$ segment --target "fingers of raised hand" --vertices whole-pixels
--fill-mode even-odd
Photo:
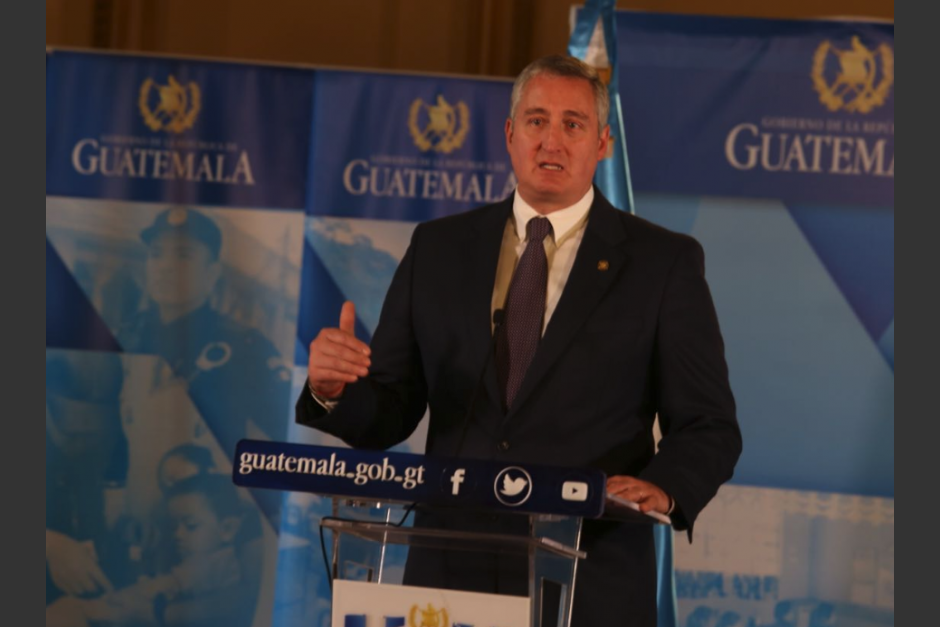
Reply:
[[[343,331],[351,335],[355,336],[355,322],[356,320],[355,307],[354,303],[350,301],[346,301],[343,305],[341,310],[339,328]]]
[[[311,362],[314,368],[323,368],[364,376],[368,374],[368,369],[371,365],[371,359],[360,348],[345,342],[336,342],[328,340],[319,344],[311,350]]]

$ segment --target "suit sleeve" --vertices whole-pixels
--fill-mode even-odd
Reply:
[[[653,366],[654,388],[663,434],[659,452],[641,474],[641,478],[660,487],[675,499],[678,513],[674,518],[677,527],[691,529],[697,516],[717,492],[720,485],[730,479],[742,449],[741,433],[737,422],[735,402],[730,387],[723,342],[712,298],[704,276],[704,252],[696,241],[688,239],[678,255],[670,272],[660,309]]]
[[[404,441],[412,434],[423,417],[427,406],[427,387],[414,331],[412,311],[415,258],[418,254],[419,225],[415,230],[411,243],[395,274],[384,303],[379,323],[372,342],[372,366],[367,377],[347,386],[336,407],[329,413],[313,399],[306,387],[302,391],[296,407],[296,420],[300,424],[312,427],[335,436],[356,448],[385,449]]]

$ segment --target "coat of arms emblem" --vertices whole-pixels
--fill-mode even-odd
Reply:
[[[470,128],[468,106],[463,102],[459,102],[453,107],[442,95],[438,95],[436,104],[428,104],[419,98],[412,102],[409,114],[408,126],[416,146],[423,151],[432,150],[439,153],[448,154],[461,147]]]
[[[413,606],[409,614],[409,618],[408,627],[450,627],[449,617],[446,609],[437,609],[429,603],[426,609],[422,609],[417,605]]]
[[[832,112],[843,110],[852,113],[866,114],[885,103],[894,82],[894,55],[891,47],[884,43],[873,50],[866,47],[858,36],[852,36],[850,49],[839,49],[829,41],[824,42],[816,49],[811,76],[820,101]]]
[[[160,85],[150,78],[146,79],[140,87],[138,106],[145,123],[152,131],[164,130],[175,133],[181,133],[193,126],[201,108],[201,94],[198,86],[193,81],[185,85],[177,81],[171,74],[166,85]]]

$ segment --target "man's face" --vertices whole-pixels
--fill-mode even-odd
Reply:
[[[154,238],[149,245],[146,267],[147,292],[157,305],[176,306],[199,305],[209,297],[219,276],[220,264],[214,259],[207,245],[200,241],[179,233],[164,233]]]
[[[606,122],[600,133],[592,88],[586,80],[544,75],[533,77],[525,87],[515,113],[515,120],[508,120],[505,128],[507,147],[518,183],[518,190],[524,200],[541,213],[546,214],[572,205],[582,198],[591,186],[598,161],[606,156],[609,132]]]

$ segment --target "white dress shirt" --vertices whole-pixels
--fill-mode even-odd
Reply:
[[[492,311],[504,307],[512,274],[528,243],[525,239],[528,221],[537,217],[546,217],[551,223],[553,236],[545,238],[544,243],[549,268],[546,293],[546,305],[542,331],[543,335],[556,308],[569,276],[584,234],[588,212],[594,200],[594,191],[592,186],[579,201],[570,207],[552,212],[545,216],[539,213],[524,200],[516,190],[513,203],[513,216],[505,233],[493,297]],[[515,254],[510,256],[509,249]]]

